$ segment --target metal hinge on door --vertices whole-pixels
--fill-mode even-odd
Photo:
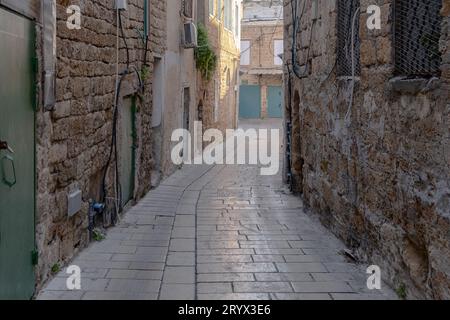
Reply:
[[[35,266],[38,264],[38,252],[35,248],[33,251],[32,249],[31,255],[32,265]]]

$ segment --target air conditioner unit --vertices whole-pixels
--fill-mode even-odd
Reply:
[[[197,47],[197,29],[194,23],[190,22],[184,24],[183,35],[183,39],[182,43],[184,48],[193,48]]]

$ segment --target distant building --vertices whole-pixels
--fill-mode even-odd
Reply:
[[[283,45],[283,8],[282,1],[265,1],[252,0],[244,2],[242,26],[240,67],[241,71],[240,100],[240,118],[282,118],[282,102],[283,98],[282,91],[283,59],[282,61]]]
[[[194,122],[198,117],[196,108],[197,74],[194,58],[194,50],[189,43],[184,43],[184,28],[187,23],[197,24],[197,6],[203,6],[202,0],[168,0],[164,1],[158,0],[151,0],[150,12],[154,15],[150,20],[152,34],[149,40],[152,44],[153,58],[152,105],[153,105],[151,122],[152,132],[152,156],[153,164],[151,177],[153,186],[158,185],[160,181],[174,172],[178,168],[172,161],[171,154],[172,148],[178,143],[171,141],[173,131],[180,128],[187,129],[192,132]]]

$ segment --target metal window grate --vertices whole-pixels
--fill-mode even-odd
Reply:
[[[355,75],[360,75],[360,48],[359,25],[359,19],[360,13],[359,8],[360,4],[360,0],[338,0],[338,12],[337,33],[338,40],[337,63],[337,72],[339,76],[352,76],[352,50],[353,52],[355,71]],[[355,21],[353,33],[353,51],[352,48],[352,25],[355,17]]]
[[[439,42],[441,31],[441,21],[440,10],[442,6],[442,0],[396,0],[394,9],[395,19],[394,25],[395,29],[395,38],[394,42],[395,54],[395,70],[397,75],[414,76],[426,76],[439,75],[439,68],[441,61],[441,56],[439,50]]]

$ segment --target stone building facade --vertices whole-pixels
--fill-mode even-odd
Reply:
[[[283,53],[283,5],[282,1],[257,1],[246,1],[243,6],[243,13],[241,43],[241,85],[246,85],[259,86],[261,101],[259,114],[261,118],[266,118],[271,116],[268,112],[268,87],[279,88],[280,92],[283,82],[283,62],[281,56]],[[245,117],[245,112],[241,109],[241,113]],[[245,103],[241,108],[246,107]]]
[[[91,200],[101,202],[104,197],[115,197],[114,186],[115,157],[109,159],[114,123],[114,109],[116,78],[117,17],[113,2],[105,0],[81,1],[61,1],[56,2],[56,75],[55,102],[53,106],[40,106],[36,118],[37,144],[36,164],[37,180],[36,241],[39,258],[37,273],[37,284],[42,284],[49,276],[55,265],[64,265],[82,248],[88,244],[88,213]],[[132,193],[129,200],[139,200],[150,188],[152,161],[151,126],[152,106],[151,102],[152,56],[149,45],[145,40],[144,22],[145,18],[144,1],[128,1],[128,9],[121,14],[130,65],[134,65],[142,80],[142,88],[135,71],[124,77],[119,96],[119,108],[127,108],[132,102],[135,114],[132,119],[134,128],[132,145],[133,151],[132,159],[133,175],[130,180]],[[68,5],[78,5],[81,10],[81,30],[72,30],[66,27]],[[71,189],[80,189],[82,194],[82,209],[72,216],[68,216],[68,195]],[[124,40],[119,38],[119,73],[127,68],[127,54]],[[119,109],[117,124],[118,140],[120,139],[128,118]],[[117,147],[119,174],[123,172],[120,165],[131,164],[122,158],[127,153],[119,141]],[[106,170],[106,195],[103,194],[103,176]],[[152,42],[153,49],[161,47],[161,42]],[[116,201],[106,201],[111,207]],[[158,17],[156,10],[151,17]]]
[[[206,28],[210,44],[217,57],[217,63],[215,72],[211,80],[204,79],[199,72],[197,76],[198,81],[197,102],[200,112],[200,119],[203,123],[203,130],[211,128],[218,129],[222,131],[226,129],[234,129],[237,125],[237,113],[239,94],[239,66],[240,52],[239,48],[240,30],[240,20],[242,16],[242,9],[241,0],[201,0],[203,6],[199,6],[198,15],[198,22],[203,24]]]
[[[153,91],[159,93],[153,97],[153,116],[152,120],[153,142],[153,161],[154,165],[152,178],[154,186],[177,169],[171,158],[171,152],[177,141],[172,141],[172,133],[177,129],[187,129],[192,133],[194,129],[194,123],[198,118],[196,102],[197,84],[197,72],[194,59],[194,49],[183,44],[183,33],[184,25],[188,23],[197,24],[197,6],[201,5],[201,1],[191,0],[177,0],[161,1],[153,0],[150,12],[154,11],[155,16],[151,23],[153,31],[151,37],[155,40],[154,55],[154,62]]]
[[[113,1],[107,0],[77,1],[63,0],[17,1],[1,0],[0,11],[14,21],[31,21],[35,28],[34,37],[36,63],[34,63],[36,78],[35,145],[27,145],[27,150],[35,150],[35,193],[25,194],[31,202],[35,201],[35,212],[26,212],[32,218],[34,246],[33,261],[36,265],[33,285],[39,289],[56,271],[64,266],[89,243],[89,228],[112,225],[118,216],[150,190],[152,177],[154,140],[153,111],[154,67],[156,58],[161,57],[170,45],[167,41],[166,1],[148,0],[128,0],[126,10],[120,12],[120,21]],[[88,215],[91,205],[96,202],[106,204],[105,210],[90,224]],[[69,19],[78,13],[80,25],[76,26],[77,20]],[[177,38],[173,41],[179,45],[180,33],[177,28]],[[174,9],[179,18],[180,12],[179,6]],[[24,156],[19,152],[14,155],[18,158]],[[16,237],[25,237],[18,232]],[[192,54],[188,59],[193,63]]]
[[[321,221],[348,244],[363,262],[380,266],[383,278],[405,298],[450,299],[450,148],[449,144],[450,110],[449,98],[450,88],[450,1],[431,1],[408,3],[398,0],[350,1],[338,0],[316,1],[293,1],[287,3],[284,11],[285,35],[286,121],[291,130],[290,142],[292,156],[286,170],[294,191],[302,194],[307,205],[320,217]],[[380,7],[381,29],[369,29],[367,22],[374,14],[367,9],[371,4]],[[297,26],[293,22],[294,13],[300,18]],[[429,52],[418,61],[418,55],[424,50]],[[409,48],[416,48],[415,53],[408,52]],[[420,14],[424,9],[428,10],[426,15]]]

